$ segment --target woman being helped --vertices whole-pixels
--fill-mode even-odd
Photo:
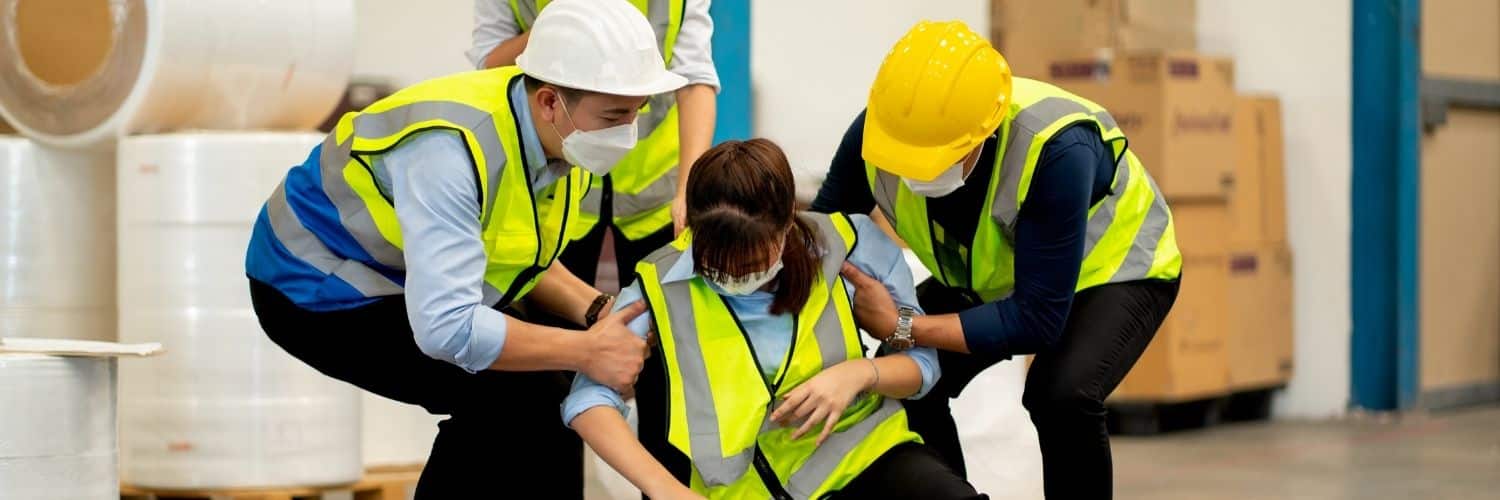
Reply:
[[[899,399],[922,397],[939,378],[935,353],[927,347],[866,358],[851,311],[851,292],[839,274],[846,262],[881,281],[910,316],[916,307],[912,277],[899,250],[865,215],[796,213],[793,176],[783,152],[767,139],[727,142],[708,151],[695,165],[687,189],[688,231],[638,264],[636,282],[621,293],[616,309],[644,299],[651,310],[628,326],[643,337],[654,327],[659,341],[635,387],[607,388],[580,374],[563,406],[563,419],[610,465],[653,498],[819,498],[832,491],[834,498],[982,498],[910,432]],[[639,441],[626,423],[622,391],[635,391],[642,416]]]

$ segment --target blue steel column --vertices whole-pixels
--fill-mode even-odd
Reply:
[[[710,6],[710,15],[716,26],[712,37],[713,55],[721,83],[721,89],[717,101],[717,120],[713,142],[717,144],[727,139],[747,139],[753,136],[753,107],[750,72],[751,42],[751,0],[713,0]]]
[[[1420,197],[1419,148],[1420,0],[1353,0],[1352,86],[1351,273],[1351,399],[1355,407],[1378,410],[1410,408],[1416,404],[1419,378],[1419,211]]]

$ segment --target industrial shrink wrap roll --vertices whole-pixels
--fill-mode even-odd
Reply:
[[[353,0],[250,2],[234,0],[0,0],[0,115],[23,134],[46,143],[73,148],[104,148],[123,135],[202,129],[225,130],[309,130],[322,122],[339,100],[352,69],[354,17]]]
[[[113,153],[63,150],[37,144],[23,137],[0,137],[0,337],[28,337],[112,340],[116,337],[115,286],[115,183]]]
[[[216,488],[320,485],[355,481],[361,474],[359,390],[324,375],[285,353],[262,332],[250,302],[244,270],[245,251],[259,208],[289,168],[303,161],[322,136],[291,133],[207,133],[126,137],[119,144],[119,256],[120,338],[129,342],[162,342],[166,354],[149,360],[125,360],[122,369],[122,470],[127,483],[154,488]]]
[[[62,357],[45,355],[0,353],[0,498],[38,500],[114,500],[119,498],[117,467],[116,408],[116,359],[108,357]]]

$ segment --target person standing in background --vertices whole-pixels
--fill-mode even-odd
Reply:
[[[844,137],[811,210],[866,214],[877,206],[934,277],[918,287],[918,299],[928,315],[915,317],[906,332],[898,331],[898,309],[883,286],[856,269],[845,269],[855,289],[855,315],[870,332],[897,350],[914,346],[938,347],[943,376],[929,398],[904,401],[913,429],[946,458],[951,467],[964,472],[964,458],[949,404],[980,371],[1014,355],[1035,354],[1024,385],[1023,402],[1038,433],[1047,498],[1095,499],[1110,498],[1112,469],[1104,401],[1143,353],[1178,295],[1182,263],[1168,204],[1112,116],[1098,104],[1041,81],[1013,77],[1004,58],[982,37],[957,21],[918,23],[890,50],[873,82],[866,111],[856,117]]]
[[[259,213],[247,251],[246,268],[254,310],[268,337],[296,358],[325,374],[385,397],[445,415],[416,489],[418,499],[489,498],[498,497],[583,499],[582,442],[555,417],[575,370],[622,390],[633,385],[647,354],[647,343],[624,325],[645,308],[609,313],[611,299],[557,265],[591,175],[605,175],[635,146],[638,111],[650,96],[679,89],[686,80],[666,70],[647,19],[625,0],[558,0],[536,23],[536,38],[513,66],[454,74],[417,83],[341,118],[333,132],[298,166],[292,168]],[[566,322],[567,329],[541,325],[531,315],[543,310]]]
[[[638,121],[639,145],[606,176],[596,177],[582,206],[582,224],[560,262],[587,283],[595,283],[605,237],[611,236],[620,275],[628,275],[642,257],[672,241],[685,225],[686,215],[684,196],[690,167],[711,145],[716,119],[716,96],[720,84],[711,51],[713,23],[709,15],[710,0],[629,0],[651,21],[658,47],[670,71],[687,79],[688,84],[675,92],[656,95],[649,100]],[[510,65],[527,45],[536,16],[546,8],[550,0],[476,0],[473,45],[466,55],[478,69]]]

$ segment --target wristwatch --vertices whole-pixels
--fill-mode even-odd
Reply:
[[[607,293],[602,293],[594,299],[587,311],[585,317],[585,327],[592,327],[598,320],[603,309],[614,296]]]
[[[904,351],[915,347],[915,342],[912,335],[913,317],[915,313],[915,309],[908,307],[900,307],[898,310],[898,320],[896,328],[893,334],[885,340],[885,344],[897,351]]]

